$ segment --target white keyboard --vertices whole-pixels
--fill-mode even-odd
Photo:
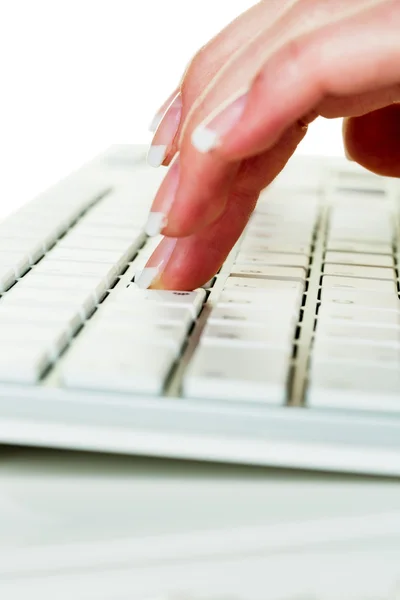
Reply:
[[[295,158],[271,187],[265,191],[247,229],[218,275],[203,288],[192,292],[143,291],[133,283],[159,239],[146,239],[142,229],[152,200],[164,173],[147,167],[143,147],[115,146],[0,224],[0,442],[160,456],[400,476],[400,306],[398,288],[398,256],[400,189],[398,182],[374,176],[344,161]]]

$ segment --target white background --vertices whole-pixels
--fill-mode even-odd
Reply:
[[[196,50],[233,18],[253,4],[252,0],[96,0],[2,0],[0,7],[0,52],[1,72],[0,119],[0,149],[1,179],[0,218],[111,144],[148,142],[150,138],[147,127],[154,111],[176,85],[185,66]],[[306,153],[342,154],[340,123],[321,120],[313,126],[300,151]]]

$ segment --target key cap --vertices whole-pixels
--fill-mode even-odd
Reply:
[[[362,364],[388,366],[398,367],[400,359],[400,346],[378,346],[361,342],[348,345],[346,341],[334,340],[330,340],[319,338],[314,345],[312,356],[312,364],[333,362],[338,363],[358,363]]]
[[[22,253],[29,263],[30,264],[34,264],[43,254],[43,248],[40,243],[32,244],[32,240],[28,239],[17,238],[7,237],[0,237],[0,256],[3,252],[18,253]]]
[[[290,311],[285,312],[284,308],[280,311],[260,309],[252,307],[251,309],[233,308],[218,308],[213,309],[209,317],[209,323],[220,324],[229,323],[236,323],[237,325],[254,326],[258,327],[262,324],[267,325],[271,328],[279,328],[289,323],[294,324],[298,321],[298,315]]]
[[[223,348],[230,347],[256,347],[260,348],[267,347],[287,349],[293,345],[293,336],[294,328],[292,323],[281,324],[281,326],[271,327],[269,322],[267,325],[261,324],[257,327],[248,326],[239,324],[230,324],[226,322],[222,324],[218,322],[210,321],[202,334],[202,345],[217,345]]]
[[[2,298],[0,302],[0,307],[7,304],[13,306],[20,305],[42,307],[46,307],[47,310],[54,305],[59,306],[68,306],[76,308],[85,317],[91,313],[96,303],[92,294],[84,290],[69,290],[67,295],[64,290],[32,288],[21,286],[18,284],[8,291]]]
[[[324,275],[322,281],[322,289],[331,289],[353,291],[385,292],[390,293],[397,294],[397,286],[395,281],[371,279],[355,278],[350,277],[332,276]]]
[[[0,324],[6,324],[11,322],[18,323],[41,323],[44,325],[48,323],[52,323],[60,325],[66,330],[72,333],[76,331],[82,323],[82,319],[78,312],[72,308],[68,307],[55,307],[50,310],[46,307],[20,306],[22,305],[12,306],[0,302]]]
[[[277,311],[282,306],[285,310],[294,312],[298,314],[301,308],[303,295],[301,290],[288,290],[284,291],[278,290],[260,290],[244,291],[233,289],[229,289],[221,292],[216,306],[220,308],[227,308],[231,306],[239,308],[253,308],[273,310]]]
[[[321,295],[323,306],[329,303],[336,305],[373,308],[388,311],[400,311],[400,302],[397,294],[391,293],[370,292],[366,293],[362,290],[355,289],[345,290],[334,288],[322,288]]]
[[[0,263],[0,293],[1,293],[7,290],[15,281],[15,271],[7,265],[1,265]]]
[[[346,410],[358,410],[387,411],[398,412],[400,408],[399,398],[400,388],[400,372],[398,367],[370,366],[366,368],[364,364],[345,364],[332,362],[316,365],[311,374],[311,385],[308,392],[308,405],[312,407],[340,408]]]
[[[327,246],[328,251],[355,253],[375,254],[384,255],[392,255],[392,246],[389,244],[376,243],[374,244],[367,244],[362,242],[336,241],[328,239]]]
[[[137,229],[136,230],[118,227],[96,226],[87,221],[86,222],[80,221],[74,228],[71,233],[89,238],[97,238],[104,239],[108,238],[115,239],[123,239],[129,242],[140,239],[143,241],[145,237],[142,231]]]
[[[40,275],[58,276],[65,277],[71,276],[90,277],[102,279],[108,287],[113,282],[117,274],[118,269],[114,264],[83,262],[74,262],[51,260],[43,259],[34,269],[35,274]]]
[[[238,289],[239,290],[251,290],[255,289],[262,290],[300,290],[304,291],[304,283],[294,280],[265,279],[248,277],[239,277],[231,276],[227,278],[224,286],[224,290]]]
[[[168,347],[132,343],[130,348],[102,345],[94,344],[91,352],[74,350],[66,357],[66,361],[61,366],[61,375],[62,381],[65,387],[113,392],[159,395],[162,391],[176,357],[174,350]]]
[[[204,289],[200,289],[192,292],[155,290],[145,290],[138,288],[134,283],[126,288],[111,295],[109,301],[124,304],[131,304],[136,306],[140,303],[159,304],[172,307],[180,306],[189,310],[193,318],[196,318],[200,312],[206,299],[206,293]]]
[[[32,322],[25,323],[15,322],[1,322],[1,340],[4,345],[12,344],[16,345],[19,343],[22,347],[26,344],[31,345],[36,344],[42,348],[46,348],[48,355],[54,357],[59,354],[68,342],[70,336],[66,330],[57,323],[47,322],[42,322],[38,323]]]
[[[263,253],[247,253],[242,251],[238,255],[235,262],[242,265],[253,265],[262,267],[267,266],[276,266],[299,267],[308,270],[309,260],[307,256],[300,254],[293,254],[271,253],[267,254]]]
[[[325,264],[333,263],[332,264],[365,266],[394,268],[394,264],[393,257],[384,255],[374,254],[351,253],[339,252],[327,252],[324,260]]]
[[[381,345],[396,346],[400,345],[400,332],[398,328],[382,328],[364,325],[359,323],[340,325],[336,323],[324,322],[318,323],[315,335],[315,339],[342,339],[349,343],[354,342],[367,341],[371,344]]]
[[[9,266],[13,271],[16,279],[26,273],[30,266],[29,257],[23,253],[19,252],[8,252],[0,251],[0,265]]]
[[[5,383],[34,384],[38,381],[47,368],[50,362],[50,357],[46,347],[41,347],[35,342],[22,344],[19,340],[17,343],[7,342],[7,352],[0,353],[0,381]]]
[[[224,348],[223,353],[220,347],[200,344],[190,364],[184,380],[183,391],[185,397],[204,399],[235,401],[259,401],[272,404],[281,405],[285,402],[287,381],[289,368],[289,360],[286,352],[276,350],[247,348],[243,349],[235,348]]]
[[[111,264],[116,263],[118,269],[121,269],[122,265],[128,262],[128,255],[126,251],[101,250],[85,249],[74,249],[56,248],[47,254],[46,260],[75,262],[102,263]]]
[[[387,280],[392,281],[395,277],[395,273],[393,268],[370,267],[336,264],[326,264],[324,267],[324,274],[330,276],[367,279],[382,280]]]
[[[114,251],[121,252],[126,251],[131,257],[140,247],[144,240],[144,234],[139,234],[135,240],[129,241],[124,238],[120,238],[87,236],[73,230],[58,242],[57,249],[74,249]]]
[[[138,342],[172,347],[178,355],[187,336],[188,332],[187,323],[183,322],[167,323],[154,323],[154,322],[111,320],[103,318],[97,318],[85,327],[85,334],[80,336],[78,340],[79,345],[85,344],[96,345],[96,340],[100,343],[107,343],[111,345],[124,346],[129,349],[133,344]]]
[[[302,254],[309,256],[311,252],[311,244],[296,243],[292,241],[278,240],[263,243],[261,240],[257,243],[250,239],[245,239],[241,245],[241,251],[250,254],[255,253],[260,254],[273,252],[278,253],[289,253]]]
[[[360,323],[367,324],[371,326],[388,327],[395,327],[400,326],[400,312],[361,307],[357,307],[346,305],[341,305],[329,303],[324,303],[320,308],[318,314],[318,323],[325,322],[342,324],[349,323]]]
[[[124,303],[120,304],[116,303],[109,303],[106,301],[102,307],[100,314],[101,318],[105,318],[116,321],[118,320],[122,321],[131,320],[154,323],[185,323],[188,329],[192,322],[192,311],[182,306],[167,306],[155,303],[151,304],[143,303],[135,305],[128,305]]]
[[[36,272],[36,269],[33,269],[18,282],[18,288],[31,289],[49,289],[59,291],[67,291],[72,290],[87,291],[92,294],[95,300],[99,301],[103,298],[105,293],[108,288],[108,282],[102,278],[82,277],[79,276],[75,277],[71,275],[67,277],[51,275],[42,275]]]
[[[255,278],[268,279],[291,280],[304,282],[306,278],[306,270],[301,268],[281,267],[275,267],[271,266],[263,267],[238,264],[234,264],[232,268],[232,276],[235,277],[241,276]]]

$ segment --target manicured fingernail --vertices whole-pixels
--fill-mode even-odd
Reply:
[[[164,162],[168,149],[172,142],[178,130],[181,118],[182,108],[182,102],[181,95],[179,92],[174,98],[167,109],[158,126],[152,141],[147,158],[148,164],[157,168]]]
[[[166,111],[178,93],[178,89],[175,89],[168,97],[158,110],[150,123],[148,128],[150,132],[154,133],[159,125]]]
[[[145,230],[146,234],[153,237],[160,234],[167,224],[168,215],[174,200],[179,183],[179,176],[180,170],[179,155],[176,155],[173,162],[170,167],[167,174],[158,191],[154,201],[145,226]]]
[[[229,99],[222,105],[221,105],[193,131],[191,140],[193,145],[199,152],[204,153],[208,152],[219,145],[222,138],[225,135],[239,122],[245,108],[248,96],[247,92],[242,92],[238,95]]]
[[[177,242],[177,238],[164,238],[160,243],[148,261],[144,269],[135,276],[135,282],[138,287],[142,289],[147,289],[157,284],[175,248]]]

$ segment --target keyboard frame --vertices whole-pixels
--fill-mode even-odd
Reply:
[[[315,306],[318,293],[323,255],[323,235],[326,224],[326,211],[323,207],[315,239],[312,264],[305,301],[305,318],[301,325],[291,397],[287,408],[252,403],[187,399],[177,395],[182,374],[192,355],[214,300],[219,294],[236,253],[235,248],[218,275],[208,300],[196,324],[181,362],[168,385],[165,396],[154,397],[80,391],[57,387],[58,365],[38,386],[0,385],[0,443],[212,461],[392,476],[400,476],[400,413],[330,409],[304,406],[304,390],[315,317],[307,306]],[[291,188],[295,176],[296,185],[318,189],[339,172],[360,178],[360,185],[371,185],[372,178],[357,166],[339,158],[330,159],[296,156],[280,177],[277,185]],[[144,147],[114,146],[70,177],[123,178],[134,181],[134,164],[142,164],[145,154]],[[113,289],[117,290],[132,279],[133,268],[131,264]],[[399,185],[391,180],[386,180],[390,194],[400,197]]]

